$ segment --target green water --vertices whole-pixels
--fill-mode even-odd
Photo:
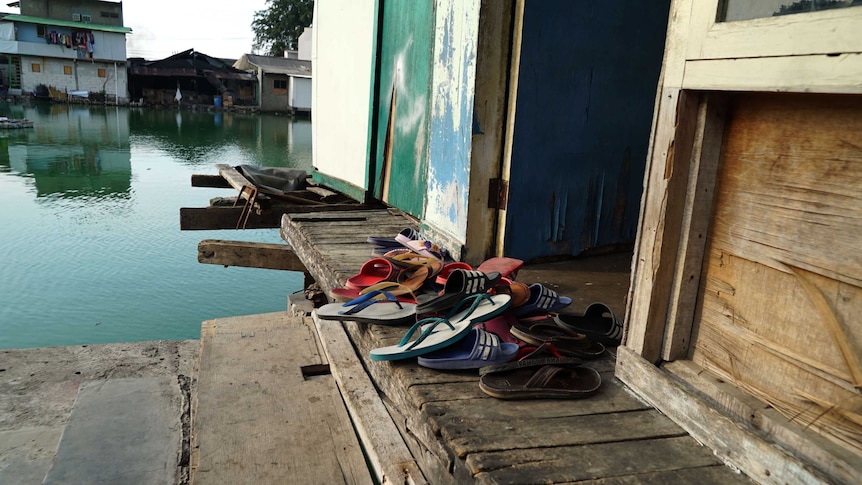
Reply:
[[[198,338],[203,319],[285,310],[287,295],[302,288],[301,273],[208,265],[197,263],[197,243],[203,239],[228,239],[263,242],[281,242],[277,229],[238,231],[179,231],[179,208],[207,206],[211,197],[236,195],[232,189],[192,188],[189,177],[195,173],[215,174],[214,163],[263,165],[311,169],[311,123],[277,116],[50,105],[29,106],[0,104],[0,116],[31,119],[36,126],[23,130],[0,130],[0,349],[166,339]]]

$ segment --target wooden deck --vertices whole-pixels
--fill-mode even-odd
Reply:
[[[593,481],[600,483],[746,483],[748,479],[730,469],[673,422],[634,395],[614,376],[615,354],[610,351],[606,357],[590,364],[600,372],[604,380],[600,394],[584,400],[502,401],[487,396],[479,389],[477,372],[442,372],[424,368],[412,361],[396,363],[371,361],[368,357],[370,349],[398,342],[406,328],[344,323],[317,321],[316,325],[347,408],[383,483],[423,482],[434,483],[562,483]],[[341,286],[370,256],[370,246],[364,242],[367,235],[393,235],[415,221],[395,210],[365,210],[345,212],[315,212],[284,215],[281,234],[323,290]],[[409,450],[420,470],[411,470],[397,442],[400,438]],[[351,377],[361,366],[373,384]],[[375,432],[394,424],[401,436]],[[389,413],[391,422],[372,407],[382,404]],[[617,310],[625,307],[622,301],[607,301]],[[521,271],[521,277],[538,274],[528,267]],[[338,343],[339,334],[345,334],[352,344]],[[625,290],[609,292],[617,300],[625,294]]]
[[[204,322],[202,326],[197,391],[193,398],[192,429],[191,484],[242,484],[327,483],[372,484],[373,480],[325,357],[318,343],[317,333],[307,318],[291,317],[285,312],[226,318]]]

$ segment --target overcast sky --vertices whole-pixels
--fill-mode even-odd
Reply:
[[[266,0],[243,0],[230,2],[223,0],[124,0],[123,5],[124,25],[133,29],[132,34],[127,36],[127,56],[151,59],[160,59],[191,48],[213,57],[237,59],[245,53],[250,53],[253,39],[251,24],[254,12],[266,8]]]

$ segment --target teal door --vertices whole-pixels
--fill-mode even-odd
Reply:
[[[430,0],[381,0],[382,13],[380,26],[378,72],[379,85],[375,110],[376,126],[372,148],[372,192],[377,198],[418,218],[422,217],[427,174],[430,108],[430,90],[433,61],[434,31],[434,2]]]

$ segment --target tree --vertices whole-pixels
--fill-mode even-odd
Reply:
[[[314,0],[267,0],[267,9],[254,12],[253,21],[251,25],[255,35],[253,47],[256,52],[276,56],[282,56],[285,50],[296,50],[299,36],[303,33],[305,27],[310,26],[312,21]]]

